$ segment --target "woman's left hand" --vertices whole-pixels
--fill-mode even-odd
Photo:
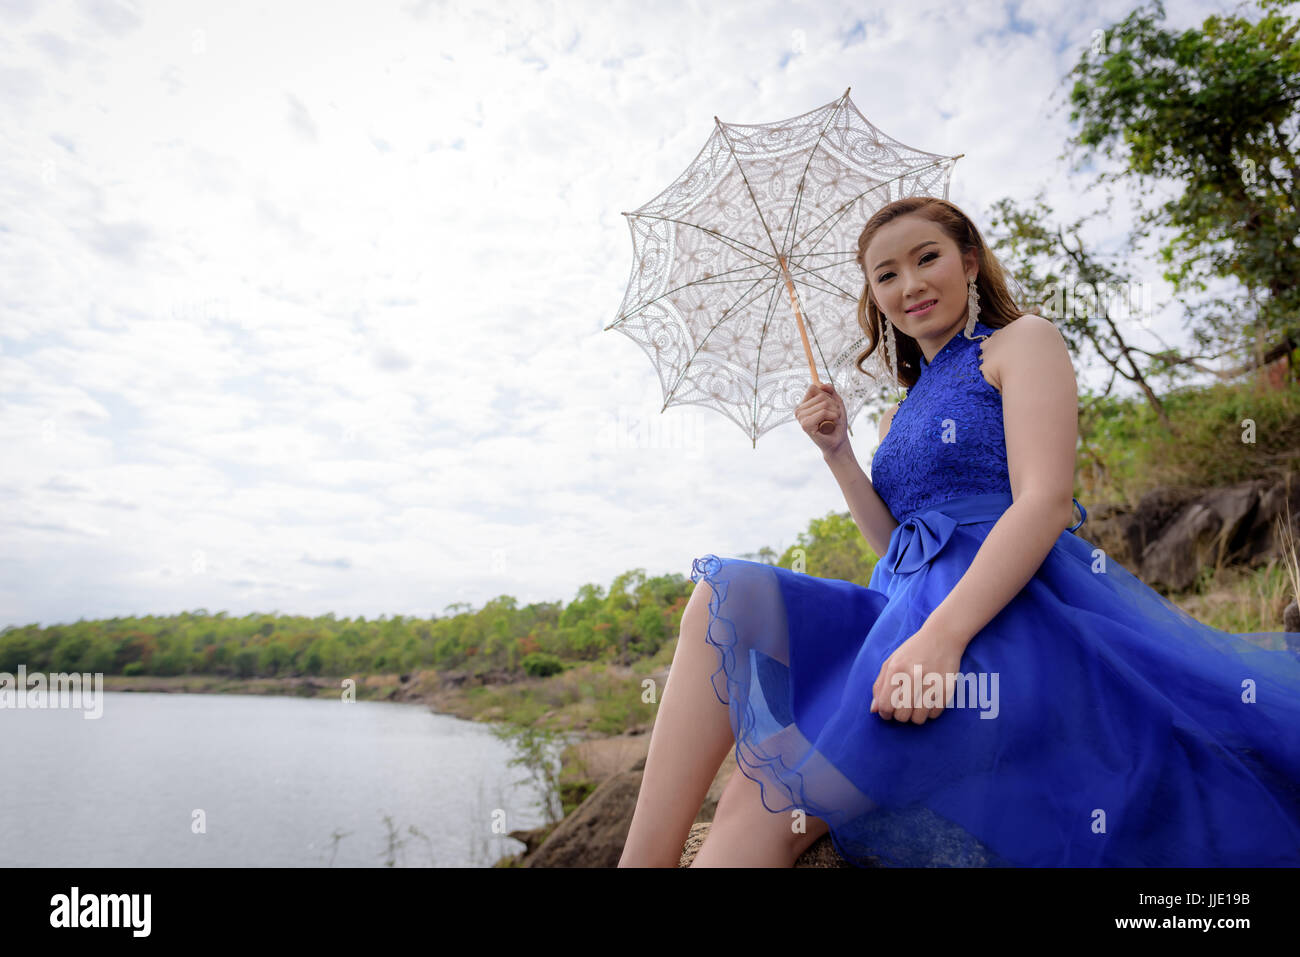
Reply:
[[[922,724],[929,718],[937,718],[944,709],[952,691],[955,678],[959,671],[964,645],[923,627],[898,647],[883,664],[873,688],[873,697],[870,712],[880,714],[882,718]],[[937,688],[942,703],[938,706],[925,708],[923,702],[929,688]],[[928,691],[932,698],[935,691]]]

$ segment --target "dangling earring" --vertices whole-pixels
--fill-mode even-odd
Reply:
[[[968,278],[968,316],[964,331],[965,339],[981,339],[988,338],[988,334],[975,335],[975,327],[980,311],[978,300],[979,296],[976,287],[975,276]]]
[[[892,323],[881,314],[882,338],[881,344],[885,366],[890,375],[890,386],[895,388],[898,384],[897,359],[897,341]]]

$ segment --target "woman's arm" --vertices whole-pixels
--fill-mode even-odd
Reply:
[[[1078,408],[1077,386],[1067,347],[1058,329],[1048,320],[1033,314],[1019,317],[995,335],[1001,340],[996,366],[1001,387],[1009,476],[1014,502],[992,527],[968,568],[947,597],[935,608],[923,626],[961,649],[1017,595],[1041,565],[1062,531],[1072,524],[1074,475]]]
[[[851,446],[847,439],[836,453],[824,457],[843,493],[853,519],[869,544],[878,556],[883,556],[887,550],[891,535],[898,523],[876,491],[856,459]]]

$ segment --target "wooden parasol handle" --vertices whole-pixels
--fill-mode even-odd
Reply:
[[[821,384],[812,354],[805,326],[799,308],[792,281],[788,271],[786,260],[783,255],[778,254],[783,276],[795,314],[798,328],[809,365],[812,378],[814,384]],[[828,418],[819,423],[818,430],[819,434],[827,435],[834,431],[835,425],[834,421]]]

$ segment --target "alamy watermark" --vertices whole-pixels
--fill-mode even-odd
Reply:
[[[999,697],[999,672],[942,673],[929,671],[922,676],[921,665],[914,665],[911,674],[901,671],[890,676],[890,702],[894,710],[905,708],[979,708],[981,719],[995,719],[1000,712]]]
[[[56,894],[51,899],[50,926],[56,928],[129,928],[135,937],[148,937],[151,931],[151,893],[82,894],[78,886],[73,885],[69,894]]]
[[[47,675],[38,671],[29,676],[25,665],[19,664],[17,675],[7,672],[0,672],[0,709],[78,709],[86,711],[84,719],[100,719],[103,713],[103,673],[55,673]]]

